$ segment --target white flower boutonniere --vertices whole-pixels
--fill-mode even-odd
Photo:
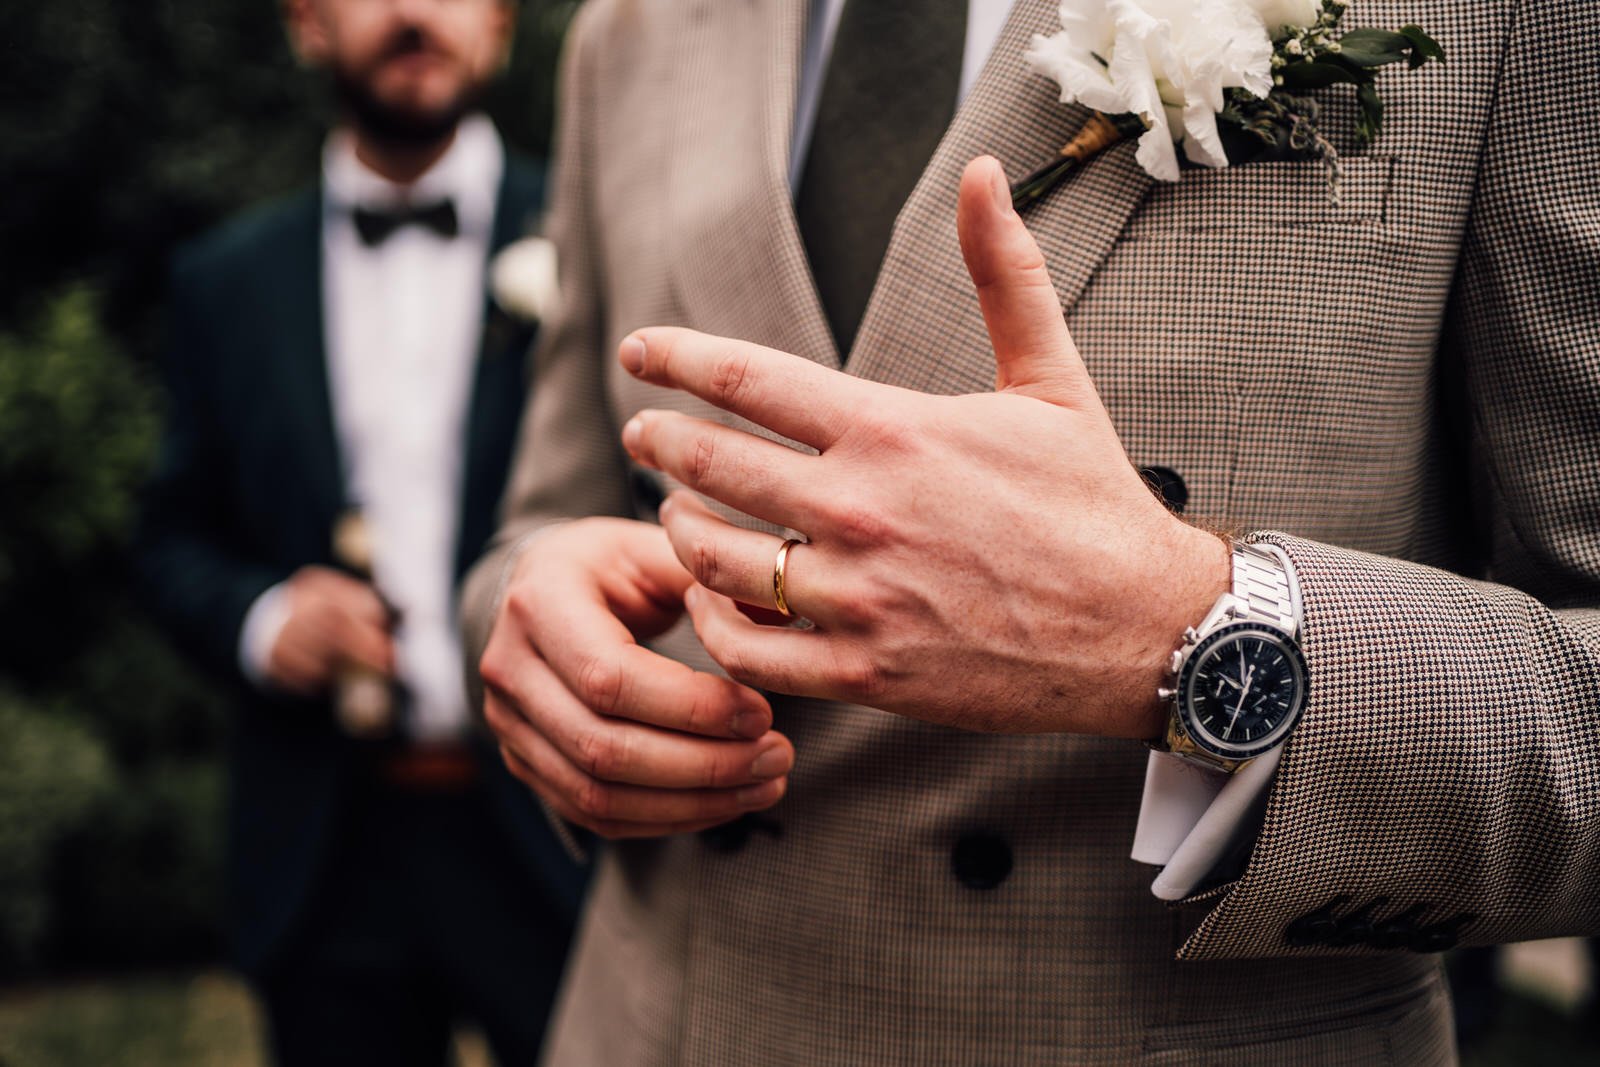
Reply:
[[[1097,113],[1057,156],[1013,187],[1013,201],[1019,209],[1038,199],[1100,151],[1127,137],[1137,137],[1139,165],[1160,181],[1179,179],[1178,147],[1190,163],[1217,168],[1257,158],[1306,158],[1324,161],[1337,196],[1338,157],[1333,145],[1318,131],[1319,104],[1304,93],[1341,82],[1357,86],[1358,140],[1365,145],[1377,135],[1383,108],[1375,87],[1375,68],[1404,60],[1413,70],[1433,58],[1443,62],[1443,49],[1416,25],[1393,32],[1369,29],[1334,34],[1350,0],[1064,0],[1060,7],[1062,31],[1052,36],[1036,35],[1024,59],[1060,85],[1062,103],[1081,103]]]
[[[557,255],[554,243],[544,237],[527,237],[507,245],[490,264],[489,280],[491,293],[497,305],[508,314],[526,321],[545,321],[554,314],[560,301]]]

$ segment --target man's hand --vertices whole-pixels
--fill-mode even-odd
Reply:
[[[647,382],[680,389],[813,449],[814,456],[720,425],[664,411],[643,411],[624,428],[624,444],[635,458],[732,507],[807,535],[788,555],[785,596],[792,610],[815,623],[809,630],[763,625],[738,610],[735,601],[771,610],[778,538],[728,525],[689,493],[674,493],[660,512],[674,550],[697,580],[684,599],[704,646],[732,677],[764,689],[857,702],[945,724],[987,731],[1068,731],[1143,738],[1159,734],[1163,713],[1155,695],[1171,651],[1229,584],[1229,550],[1219,538],[1181,522],[1161,505],[1131,466],[1069,334],[1041,252],[1011,205],[999,163],[982,157],[968,166],[960,191],[957,228],[997,360],[997,392],[957,397],[931,396],[856,379],[782,352],[675,328],[642,329],[623,341],[618,355],[628,371]]]
[[[795,752],[787,739],[771,730],[771,709],[764,697],[747,687],[660,656],[637,643],[667,630],[683,613],[683,594],[692,583],[659,527],[634,521],[593,517],[568,523],[539,533],[518,559],[479,665],[485,685],[485,713],[510,770],[542,796],[559,816],[611,838],[652,836],[703,829],[772,805],[783,795]]]
[[[370,585],[339,571],[319,566],[306,566],[294,573],[284,584],[288,615],[270,651],[266,668],[267,680],[277,687],[306,697],[326,692],[340,666],[354,663],[391,676],[395,670],[390,611]]]

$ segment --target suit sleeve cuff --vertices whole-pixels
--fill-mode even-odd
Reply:
[[[1276,749],[1256,758],[1233,775],[1197,767],[1167,753],[1151,752],[1131,857],[1134,861],[1163,867],[1151,886],[1154,896],[1170,901],[1182,900],[1208,885],[1219,884],[1234,876],[1234,863],[1249,854],[1259,832],[1266,801],[1282,750]]]
[[[244,615],[238,643],[238,660],[241,671],[251,684],[263,688],[269,686],[269,669],[271,653],[288,619],[289,609],[286,585],[280,582],[269,587],[252,602]]]

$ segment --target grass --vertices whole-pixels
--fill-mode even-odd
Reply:
[[[4,1067],[146,1067],[264,1067],[259,1018],[251,997],[238,981],[210,971],[196,975],[86,981],[9,991],[0,1000],[0,1064]]]
[[[193,974],[90,980],[0,991],[0,1067],[268,1067],[260,1015],[251,994],[239,981],[221,971]],[[489,1067],[492,1062],[481,1037],[472,1031],[457,1034],[455,1050],[458,1067]]]

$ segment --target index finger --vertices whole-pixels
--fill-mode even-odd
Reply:
[[[820,451],[832,446],[866,409],[873,391],[890,387],[869,383],[789,353],[746,342],[676,327],[654,327],[635,331],[619,345],[619,360],[627,371],[647,382],[688,392],[724,410]]]

